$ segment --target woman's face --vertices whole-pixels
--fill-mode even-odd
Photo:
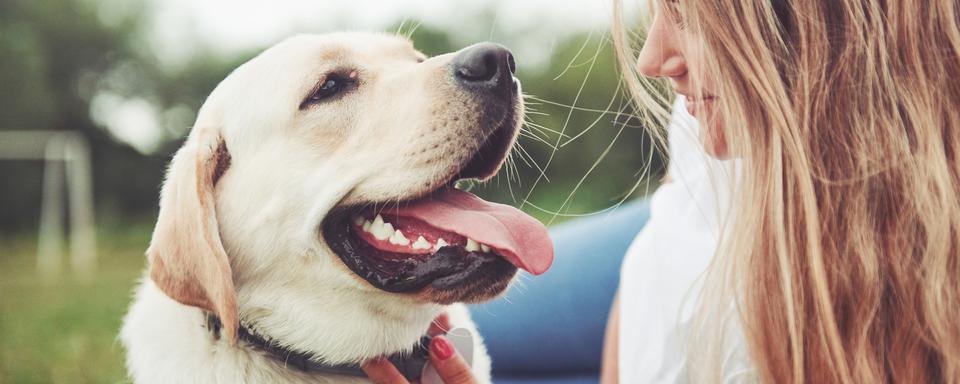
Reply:
[[[717,100],[713,89],[715,80],[708,77],[702,62],[702,53],[699,45],[691,43],[692,39],[688,35],[681,20],[677,1],[657,1],[656,12],[645,42],[638,56],[637,68],[645,76],[667,78],[676,92],[685,98],[687,110],[702,122],[700,137],[706,152],[717,158],[723,159],[729,157],[729,152],[720,118],[715,107]],[[694,78],[700,79],[695,85]]]

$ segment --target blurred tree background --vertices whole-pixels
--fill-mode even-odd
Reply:
[[[66,278],[55,283],[37,283],[35,275],[36,230],[40,214],[43,163],[39,161],[0,161],[0,382],[114,382],[123,380],[122,352],[114,340],[131,288],[144,263],[143,255],[157,210],[158,194],[166,162],[184,138],[203,99],[230,70],[257,53],[259,49],[229,53],[200,49],[177,65],[171,65],[146,41],[151,7],[145,0],[1,0],[0,13],[0,130],[68,130],[82,132],[91,147],[100,262],[100,270],[92,286]],[[410,35],[419,50],[431,55],[453,51],[476,41],[491,40],[510,46],[535,47],[548,56],[526,66],[522,52],[517,52],[520,78],[528,103],[528,121],[510,166],[491,182],[473,189],[487,199],[512,204],[549,223],[600,211],[653,190],[664,163],[653,147],[649,136],[633,117],[619,86],[619,71],[605,30],[572,30],[541,46],[526,39],[528,33],[494,34],[498,15],[478,13],[472,35],[407,19],[384,29]],[[109,128],[125,121],[114,116],[119,109],[147,112],[154,119],[145,127],[128,126],[120,132]],[[323,32],[334,28],[305,31]]]

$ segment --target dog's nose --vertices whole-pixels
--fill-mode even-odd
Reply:
[[[510,88],[514,87],[513,77],[516,67],[514,56],[508,49],[498,44],[490,43],[482,43],[471,46],[459,53],[453,60],[453,66],[456,78],[463,84],[475,87],[492,88]]]

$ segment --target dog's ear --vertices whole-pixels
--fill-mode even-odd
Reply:
[[[209,310],[219,317],[228,340],[232,342],[236,340],[238,325],[236,297],[230,264],[220,238],[215,204],[214,185],[229,165],[230,155],[217,129],[202,126],[195,128],[184,145],[176,154],[171,162],[161,194],[160,211],[147,254],[150,264],[150,277],[163,292],[180,303]]]

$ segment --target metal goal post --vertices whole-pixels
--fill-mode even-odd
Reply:
[[[37,250],[37,271],[43,279],[53,279],[61,274],[65,236],[64,203],[69,206],[69,245],[70,265],[74,274],[82,280],[90,280],[96,271],[96,246],[92,186],[92,175],[89,146],[84,136],[77,131],[0,131],[0,160],[39,160],[45,162],[42,192],[42,201]]]

